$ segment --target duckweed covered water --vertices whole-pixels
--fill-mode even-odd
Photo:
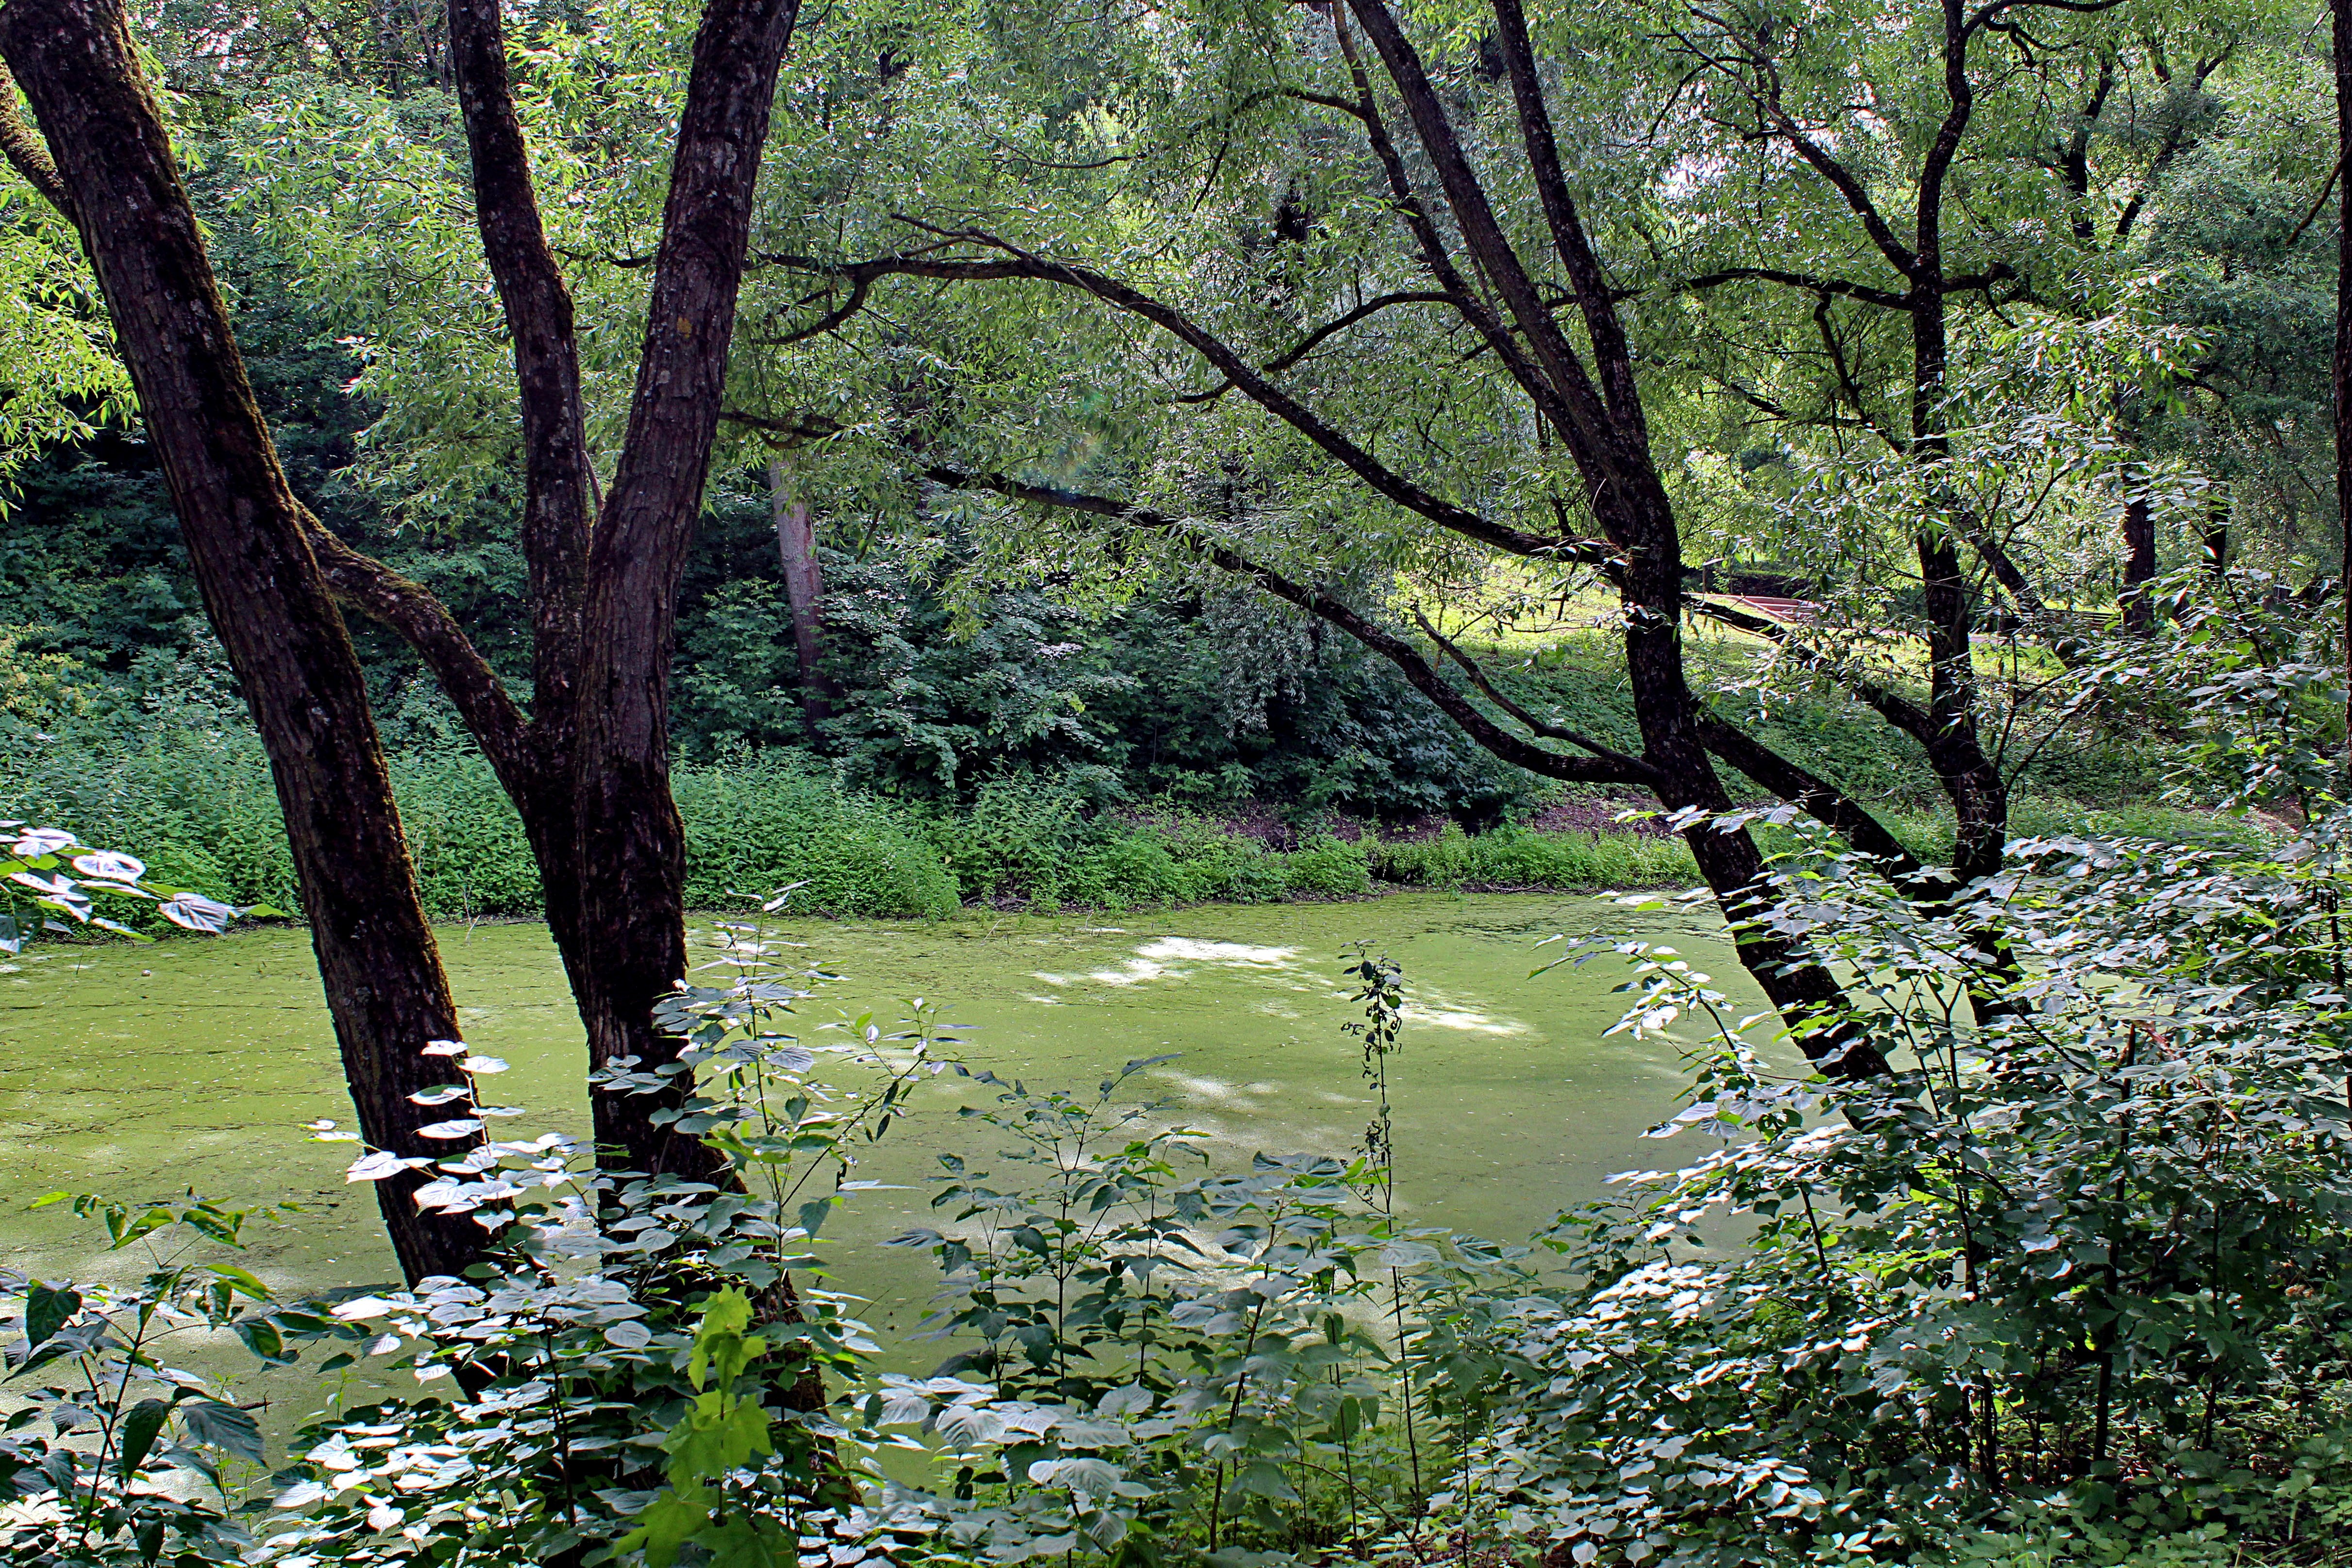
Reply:
[[[964,1060],[1038,1088],[1087,1088],[1128,1060],[1181,1053],[1132,1082],[1167,1103],[1161,1122],[1199,1127],[1218,1164],[1244,1165],[1252,1153],[1349,1152],[1371,1113],[1339,954],[1362,939],[1402,964],[1412,1003],[1402,1056],[1392,1061],[1399,1204],[1420,1221],[1517,1239],[1601,1189],[1604,1175],[1666,1154],[1640,1137],[1667,1109],[1684,1072],[1672,1045],[1611,1037],[1626,968],[1612,957],[1530,979],[1544,936],[1608,933],[1673,942],[1746,1004],[1749,988],[1711,915],[1636,911],[1591,897],[1425,894],[1345,904],[1206,908],[1120,917],[970,916],[940,923],[788,922],[778,933],[841,977],[807,1010],[812,1023],[871,1009],[887,1024],[915,994],[935,999],[968,1031]],[[284,1289],[383,1281],[396,1277],[368,1192],[341,1180],[350,1146],[307,1142],[299,1124],[320,1116],[352,1122],[306,934],[282,929],[141,946],[53,948],[0,977],[0,1249],[15,1267],[90,1278],[107,1271],[72,1220],[23,1203],[56,1188],[147,1198],[189,1189],[241,1206],[292,1197],[306,1212],[254,1230],[249,1265]],[[543,926],[444,927],[440,939],[471,1043],[514,1064],[500,1096],[535,1113],[508,1124],[517,1134],[585,1128],[584,1049],[556,955]],[[877,1327],[910,1328],[931,1288],[926,1259],[874,1244],[932,1216],[923,1186],[943,1151],[987,1168],[994,1136],[946,1111],[991,1092],[948,1077],[924,1113],[895,1127],[858,1173],[908,1188],[862,1195],[834,1228],[829,1253],[841,1286],[869,1297]]]

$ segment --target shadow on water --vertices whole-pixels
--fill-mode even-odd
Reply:
[[[840,976],[808,1009],[811,1023],[871,1009],[887,1023],[913,995],[933,998],[968,1032],[964,1060],[1037,1087],[1089,1087],[1125,1060],[1181,1052],[1147,1076],[1168,1121],[1201,1128],[1218,1164],[1243,1164],[1252,1153],[1345,1152],[1360,1141],[1370,1110],[1339,954],[1365,939],[1402,964],[1412,1003],[1402,1056],[1393,1063],[1399,1202],[1416,1220],[1515,1239],[1599,1190],[1606,1172],[1657,1162],[1639,1134],[1667,1110],[1683,1071],[1671,1045],[1610,1037],[1625,969],[1609,958],[1530,980],[1540,938],[1554,933],[1635,935],[1675,944],[1745,1005],[1755,1000],[1712,917],[1638,912],[1591,897],[1417,894],[1362,903],[1205,908],[1122,916],[970,916],[936,924],[787,921],[778,932]],[[284,1290],[384,1281],[394,1276],[369,1194],[341,1180],[350,1147],[306,1141],[299,1124],[320,1116],[352,1121],[306,936],[285,929],[140,946],[53,948],[0,978],[0,1248],[12,1266],[49,1276],[105,1274],[75,1222],[23,1203],[55,1188],[146,1198],[190,1189],[237,1206],[291,1198],[306,1212],[253,1230],[248,1265]],[[558,959],[542,926],[446,927],[442,946],[471,1043],[514,1064],[500,1097],[533,1109],[511,1132],[584,1131],[583,1050]],[[911,1329],[931,1290],[927,1259],[872,1244],[932,1217],[923,1186],[943,1150],[988,1166],[977,1127],[946,1114],[919,1114],[891,1131],[856,1174],[907,1187],[861,1195],[831,1230],[837,1286],[872,1299],[866,1314],[883,1331]],[[987,1091],[942,1078],[929,1111]]]

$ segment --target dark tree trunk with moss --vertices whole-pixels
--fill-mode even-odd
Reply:
[[[2136,633],[2145,633],[2155,627],[2155,612],[2151,588],[2158,570],[2152,507],[2145,497],[2136,497],[2126,503],[2122,522],[2126,553],[2118,598],[2124,627]]]
[[[330,536],[294,503],[251,398],[162,131],[134,71],[120,12],[101,0],[34,0],[0,13],[53,141],[69,152],[45,185],[0,117],[0,149],[63,204],[105,214],[89,240],[109,289],[148,312],[122,329],[215,619],[272,748],[331,992],[347,990],[337,1017],[367,1001],[347,1030],[356,1092],[406,1092],[393,1078],[427,1038],[455,1032],[352,654],[327,591],[389,625],[411,643],[461,714],[523,819],[595,1069],[627,1061],[648,1071],[677,1058],[652,1013],[686,971],[683,831],[668,786],[668,686],[680,573],[701,510],[777,71],[796,16],[796,0],[709,0],[692,50],[629,423],[608,492],[601,495],[585,430],[572,298],[545,238],[511,86],[499,0],[447,0],[448,58],[471,156],[477,218],[512,342],[520,392],[525,498],[519,528],[533,613],[533,711],[524,714],[456,620],[430,592]],[[597,1095],[594,1131],[607,1167],[710,1176],[718,1155],[652,1118],[689,1087],[681,1075],[663,1095]],[[114,167],[92,151],[120,142],[142,162]],[[387,1067],[379,1052],[395,1036],[404,1055]],[[258,541],[259,555],[238,557],[229,539]],[[297,674],[325,683],[313,694],[289,684]],[[415,950],[384,957],[368,943]]]
[[[2347,176],[2338,180],[2339,267],[2332,379],[2336,494],[2342,567],[2338,597],[2343,606],[2344,656],[2346,661],[2347,756],[2352,756],[2352,165],[2345,161],[2352,156],[2352,0],[2330,0],[2339,170]]]

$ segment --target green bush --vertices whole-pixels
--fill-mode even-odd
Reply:
[[[1309,839],[1301,848],[1282,856],[1288,891],[1293,894],[1334,896],[1361,894],[1370,892],[1371,882],[1365,841],[1346,841],[1326,833]]]
[[[427,912],[439,918],[535,915],[543,906],[537,869],[520,818],[486,759],[476,755],[445,752],[395,754],[389,768]]]
[[[299,907],[274,786],[257,738],[247,731],[186,732],[137,749],[111,754],[50,743],[13,727],[0,737],[0,816],[69,825],[88,842],[120,847],[147,862],[152,881],[195,889],[231,904]]]
[[[960,903],[957,880],[910,814],[885,800],[843,792],[829,780],[780,762],[757,758],[733,765],[680,769],[672,785],[686,828],[688,858],[686,894],[689,907],[725,908],[797,883],[791,907],[824,914],[892,917],[934,917],[952,912]]]
[[[1448,887],[1593,889],[1693,882],[1699,873],[1680,838],[1617,834],[1555,833],[1507,826],[1473,838],[1450,822],[1436,839],[1379,844],[1371,852],[1371,870],[1386,881],[1410,885]]]
[[[1028,776],[1013,776],[984,783],[969,810],[940,812],[926,821],[930,841],[956,880],[962,900],[972,903],[1009,896],[1048,906],[1064,902],[1063,886],[1091,836],[1083,800],[1072,789]]]

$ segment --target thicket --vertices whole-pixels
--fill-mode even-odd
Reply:
[[[794,755],[739,753],[722,763],[682,764],[674,783],[688,834],[688,901],[699,910],[741,910],[789,885],[795,909],[847,916],[938,917],[966,903],[1109,907],[1360,894],[1371,890],[1367,842],[1309,831],[1288,851],[1269,848],[1262,839],[1181,808],[1135,815],[1095,811],[1070,783],[1014,778],[982,786],[971,807],[943,809],[845,789]],[[89,841],[142,844],[157,877],[236,903],[297,907],[292,872],[265,758],[249,732],[230,730],[139,750],[101,755],[20,734],[0,752],[0,814],[37,822],[70,821]],[[392,770],[427,909],[439,919],[530,916],[541,911],[536,872],[519,819],[481,758],[455,749],[395,755]]]
[[[1507,820],[1475,833],[1448,818],[1409,837],[1316,813],[1296,829],[1275,823],[1286,849],[1218,814],[1169,798],[1139,806],[1105,806],[1090,797],[1088,774],[1010,775],[982,782],[965,802],[889,795],[854,787],[807,752],[736,747],[709,760],[681,759],[673,782],[688,836],[688,901],[701,911],[740,910],[790,885],[795,909],[849,917],[940,917],[964,904],[1110,908],[1364,894],[1379,883],[1451,889],[1597,890],[1690,883],[1696,874],[1686,848],[1657,823],[1554,831]],[[0,817],[70,824],[93,841],[138,844],[158,876],[235,904],[299,906],[266,758],[251,731],[225,711],[209,728],[159,727],[145,745],[35,731],[0,718]],[[392,772],[427,910],[437,919],[530,917],[541,912],[536,871],[519,819],[484,759],[460,745],[394,753]],[[2016,808],[2019,831],[2146,831],[2189,838],[2248,831],[2200,812],[2145,805],[2104,812],[2070,800],[2027,797]],[[1890,824],[1927,853],[1948,845],[1950,821],[1916,807],[1888,810]]]

